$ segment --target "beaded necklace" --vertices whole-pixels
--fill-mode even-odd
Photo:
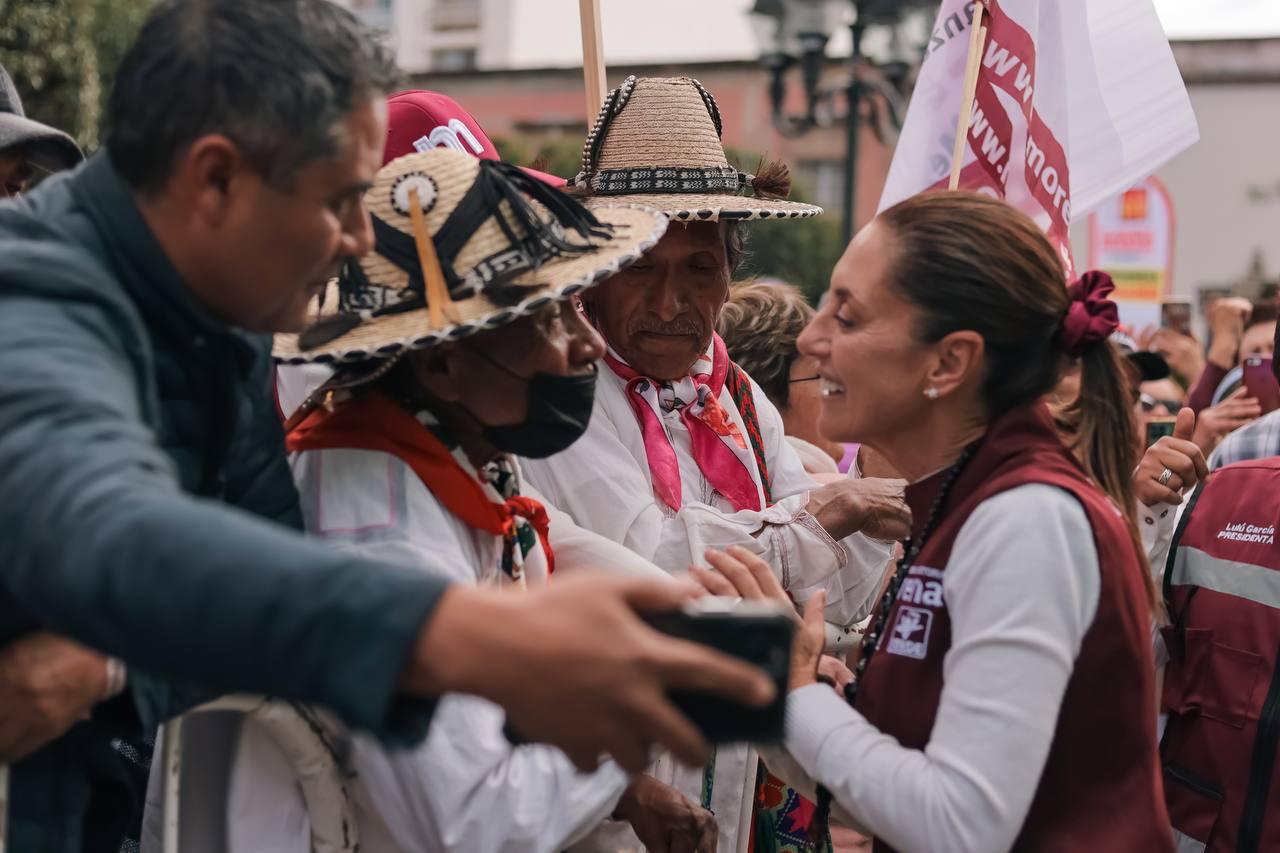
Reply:
[[[880,601],[874,626],[864,635],[860,648],[860,657],[853,671],[854,679],[844,688],[844,697],[849,705],[853,706],[856,699],[858,686],[876,649],[880,637],[885,629],[890,611],[911,568],[933,531],[941,509],[959,476],[977,450],[978,441],[966,447],[947,473],[946,477],[930,508],[919,537],[911,537],[904,544],[904,556],[898,562],[895,572]],[[818,783],[815,818],[811,826],[825,828],[829,821],[832,794],[827,787]]]

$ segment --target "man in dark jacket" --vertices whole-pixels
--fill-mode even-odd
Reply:
[[[84,158],[73,138],[64,132],[26,117],[21,99],[10,75],[0,65],[0,199],[19,196],[36,173],[50,173],[74,167]]]
[[[136,810],[136,792],[120,773],[113,741],[136,736],[216,692],[249,691],[328,705],[349,723],[390,740],[420,738],[430,718],[429,697],[448,691],[474,693],[501,704],[520,735],[561,745],[583,767],[607,752],[635,771],[646,765],[650,745],[664,743],[690,762],[705,757],[705,742],[665,698],[672,687],[708,689],[760,703],[772,692],[763,674],[709,650],[667,639],[643,625],[635,611],[677,607],[689,590],[661,582],[585,577],[519,596],[452,587],[418,570],[361,560],[303,539],[296,531],[299,511],[269,395],[268,333],[300,328],[306,303],[346,260],[368,252],[373,237],[362,197],[381,162],[390,62],[351,15],[324,0],[265,3],[255,0],[164,0],[123,61],[110,104],[107,150],[70,175],[52,178],[19,202],[0,203],[0,639],[0,760],[12,762],[10,849],[54,852],[111,849]]]

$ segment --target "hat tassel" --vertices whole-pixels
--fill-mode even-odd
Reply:
[[[413,233],[425,285],[429,320],[433,329],[443,328],[447,322],[461,322],[459,313],[446,284],[442,268],[427,228],[417,187],[410,187],[408,193],[409,207]]]
[[[767,161],[762,158],[754,175],[743,175],[740,179],[741,183],[750,188],[757,198],[770,199],[785,199],[790,196],[791,188],[791,178],[788,167],[780,161]]]

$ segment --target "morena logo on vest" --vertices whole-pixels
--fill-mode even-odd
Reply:
[[[904,580],[897,600],[905,604],[915,604],[933,608],[941,607],[943,603],[943,586],[941,580],[923,580],[919,578],[909,576]]]
[[[933,610],[943,606],[943,571],[925,566],[913,566],[902,584],[897,599],[900,608],[887,639],[886,649],[889,653],[923,660],[927,653],[933,618]]]
[[[886,649],[888,653],[923,660],[927,654],[929,638],[931,633],[933,614],[930,610],[907,606],[901,606],[889,636]]]

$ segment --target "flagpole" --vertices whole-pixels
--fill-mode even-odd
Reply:
[[[583,67],[585,83],[587,108],[585,113],[588,130],[603,101],[607,88],[605,66],[603,58],[601,20],[599,4],[600,0],[579,0],[580,19],[583,54]]]
[[[968,133],[976,92],[977,81],[987,34],[987,26],[985,1],[975,3],[968,52],[959,116],[958,116],[949,185],[949,191],[957,190],[963,165]]]

